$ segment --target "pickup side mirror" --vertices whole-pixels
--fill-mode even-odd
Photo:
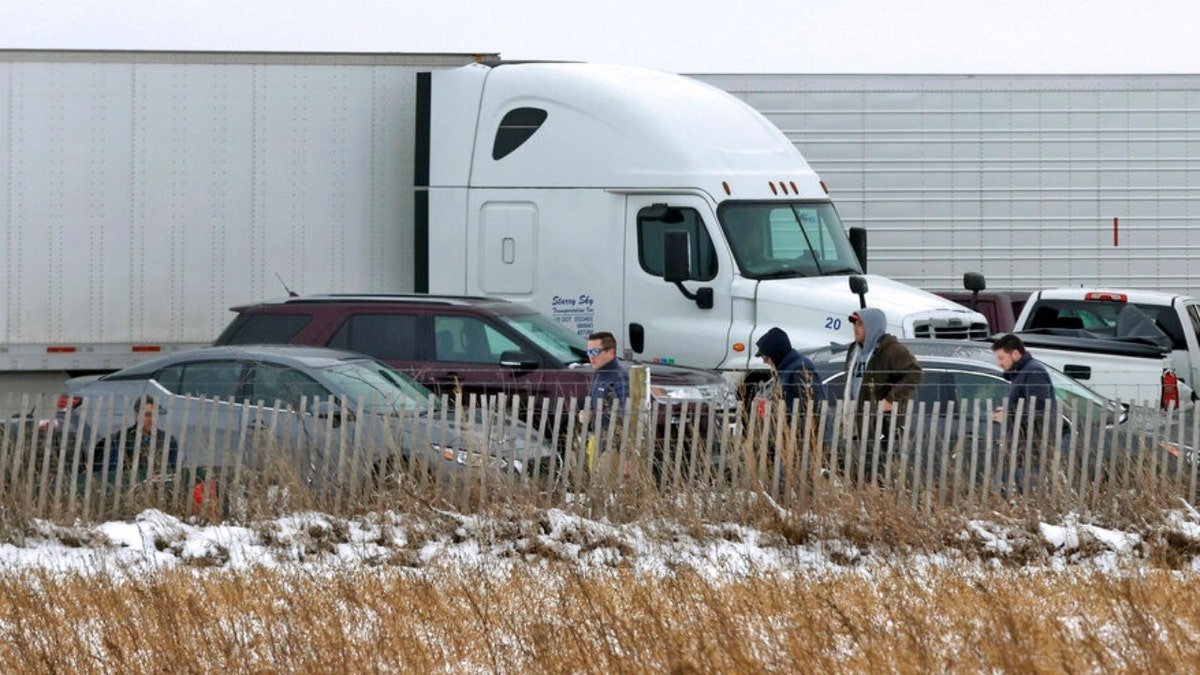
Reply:
[[[502,353],[499,360],[499,364],[503,367],[517,370],[526,371],[534,370],[541,366],[541,361],[537,356],[521,350],[510,350]]]
[[[972,311],[976,310],[979,292],[986,290],[986,282],[983,274],[976,272],[966,272],[963,277],[963,282],[964,288],[972,293],[970,308]]]
[[[690,238],[688,233],[683,231],[668,231],[663,233],[664,270],[663,275],[664,280],[675,285],[685,297],[695,302],[700,309],[709,309],[713,307],[714,295],[711,287],[701,287],[694,293],[686,289],[682,282],[691,279],[690,260]]]

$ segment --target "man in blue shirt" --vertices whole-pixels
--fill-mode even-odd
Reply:
[[[620,409],[624,404],[629,395],[629,375],[620,365],[616,358],[616,340],[611,332],[596,332],[589,335],[587,345],[587,354],[590,364],[595,372],[590,389],[591,407],[582,409],[579,414],[579,421],[586,425],[594,416],[596,420],[593,426],[593,434],[588,436],[588,468],[592,468],[593,461],[598,449],[603,452],[603,434],[612,419],[613,412]]]

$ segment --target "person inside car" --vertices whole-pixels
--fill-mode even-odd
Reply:
[[[112,473],[118,470],[127,471],[137,462],[136,470],[139,480],[160,481],[175,470],[177,464],[178,448],[176,440],[157,425],[159,410],[157,403],[152,396],[141,396],[134,401],[133,410],[138,419],[133,425],[115,432],[98,443],[95,448],[95,460],[99,465],[107,455],[106,469]]]

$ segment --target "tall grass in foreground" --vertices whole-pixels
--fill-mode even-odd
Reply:
[[[0,666],[7,672],[598,672],[932,672],[1000,670],[1010,672],[1182,672],[1200,663],[1200,577],[1158,571],[1133,575],[1104,574],[1077,569],[1068,572],[886,567],[795,576],[775,574],[715,583],[691,571],[649,576],[624,567],[588,574],[568,565],[518,566],[500,571],[438,566],[417,570],[384,567],[327,575],[294,570],[231,572],[168,571],[148,578],[119,581],[107,575],[61,577],[37,570],[0,576]]]

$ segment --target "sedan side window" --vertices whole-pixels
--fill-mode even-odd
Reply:
[[[237,396],[243,365],[235,361],[208,361],[182,364],[161,371],[159,382],[166,388],[177,394],[209,398],[226,399]]]
[[[310,407],[313,401],[325,399],[331,394],[325,387],[307,375],[294,369],[275,364],[259,363],[253,365],[249,380],[249,399],[256,404],[261,401],[268,406],[274,406],[280,401],[284,407],[300,409],[302,400]]]
[[[957,400],[959,405],[963,399],[967,399],[970,405],[974,405],[973,401],[977,399],[982,403],[990,399],[993,406],[998,406],[1003,404],[1007,398],[1009,389],[1009,383],[1001,377],[982,373],[956,372],[953,377],[957,390]]]

